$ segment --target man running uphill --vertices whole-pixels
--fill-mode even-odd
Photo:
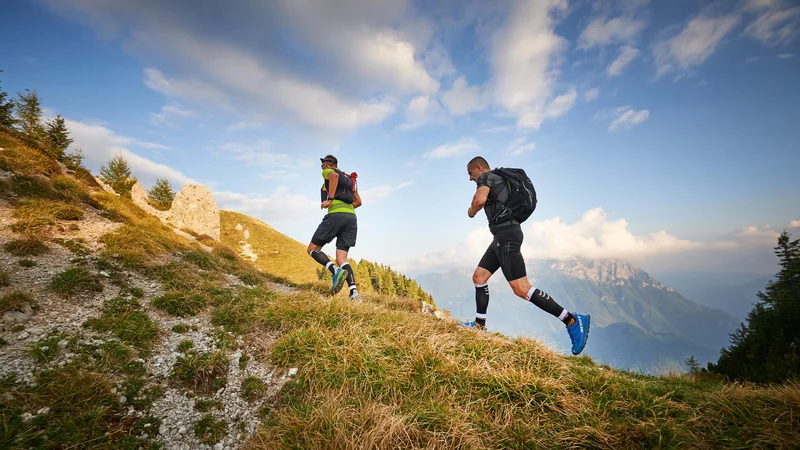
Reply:
[[[477,188],[467,214],[471,219],[483,208],[489,222],[490,231],[494,238],[477,266],[473,275],[473,280],[476,290],[476,320],[462,325],[485,329],[487,311],[489,300],[488,280],[499,267],[515,294],[556,317],[566,325],[572,344],[572,353],[578,355],[584,348],[587,341],[590,323],[590,315],[571,314],[545,292],[532,286],[527,278],[525,262],[521,253],[523,238],[520,222],[514,219],[505,206],[512,192],[506,179],[491,169],[483,157],[475,157],[468,164],[467,168],[470,180],[476,182]],[[535,208],[535,192],[532,202]]]
[[[350,248],[355,246],[357,235],[357,219],[354,209],[361,206],[362,202],[354,181],[355,173],[352,177],[338,169],[338,159],[331,155],[321,158],[322,176],[324,181],[321,191],[321,208],[329,209],[313,236],[307,250],[311,257],[330,271],[332,275],[331,295],[338,293],[346,280],[349,286],[351,300],[359,300],[359,295],[356,288],[353,268],[348,264],[348,253]],[[336,265],[330,261],[329,257],[321,251],[322,247],[330,242],[336,237]]]

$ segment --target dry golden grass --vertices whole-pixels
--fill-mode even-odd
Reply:
[[[5,149],[0,155],[4,165],[12,171],[18,174],[31,176],[36,175],[42,175],[49,176],[60,172],[60,168],[56,161],[49,156],[38,150],[29,147],[21,140],[11,135],[4,131],[0,131],[0,147]]]
[[[243,232],[235,230],[236,224],[240,224],[251,233],[248,241],[251,245],[258,258],[253,264],[264,272],[278,276],[294,284],[314,284],[318,282],[316,271],[320,266],[306,253],[307,245],[299,242],[275,230],[268,225],[256,219],[239,213],[228,211],[220,211],[220,220],[221,242],[227,246],[238,251],[241,245],[239,242],[243,240]]]
[[[37,235],[45,227],[56,224],[56,220],[79,220],[85,217],[85,213],[82,207],[76,204],[61,201],[36,198],[22,200],[18,202],[12,216],[18,220],[12,227],[13,231],[26,235]]]

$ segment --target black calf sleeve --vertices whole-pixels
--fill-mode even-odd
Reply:
[[[488,308],[489,298],[489,292],[488,283],[483,285],[475,285],[476,293],[476,311],[479,316],[477,317],[485,318],[486,313]]]
[[[533,293],[528,300],[541,309],[558,318],[564,309],[547,293],[539,289],[532,289]]]
[[[335,271],[335,266],[330,260],[328,256],[320,250],[312,250],[310,254],[311,257],[320,264],[324,266],[333,274]]]
[[[346,262],[341,266],[340,267],[348,272],[347,278],[346,279],[349,287],[355,286],[354,270],[350,265],[348,262]]]

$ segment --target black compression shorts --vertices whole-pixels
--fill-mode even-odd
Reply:
[[[313,244],[321,247],[329,243],[335,238],[337,239],[336,244],[336,249],[347,251],[356,245],[357,231],[357,218],[355,214],[349,213],[329,213],[324,216],[311,240]]]
[[[524,260],[521,251],[521,245],[523,241],[523,234],[520,226],[517,224],[499,228],[494,234],[494,238],[481,259],[478,265],[493,274],[500,267],[507,281],[511,281],[526,276],[526,269]]]

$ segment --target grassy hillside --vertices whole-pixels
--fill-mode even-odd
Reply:
[[[734,448],[793,448],[800,439],[800,385],[757,387],[689,377],[642,377],[600,366],[585,357],[561,357],[537,342],[459,328],[454,322],[419,313],[418,300],[366,292],[363,303],[319,294],[315,284],[293,289],[269,281],[284,277],[303,282],[302,266],[287,274],[276,261],[267,274],[236,255],[239,249],[230,247],[231,230],[244,216],[225,213],[224,242],[187,240],[123,198],[96,190],[39,157],[42,153],[0,136],[0,188],[0,313],[33,311],[28,322],[2,327],[0,345],[0,448],[212,448],[218,444],[232,448]]]
[[[244,242],[249,243],[258,259],[253,263],[257,267],[268,273],[278,274],[289,282],[296,284],[311,284],[319,281],[317,274],[320,265],[310,258],[306,252],[307,244],[303,244],[281,233],[259,220],[240,213],[229,211],[220,211],[220,234],[221,242],[233,249],[240,251]],[[249,238],[245,240],[244,233],[246,229],[249,233]],[[236,225],[241,225],[242,230],[237,230]]]

